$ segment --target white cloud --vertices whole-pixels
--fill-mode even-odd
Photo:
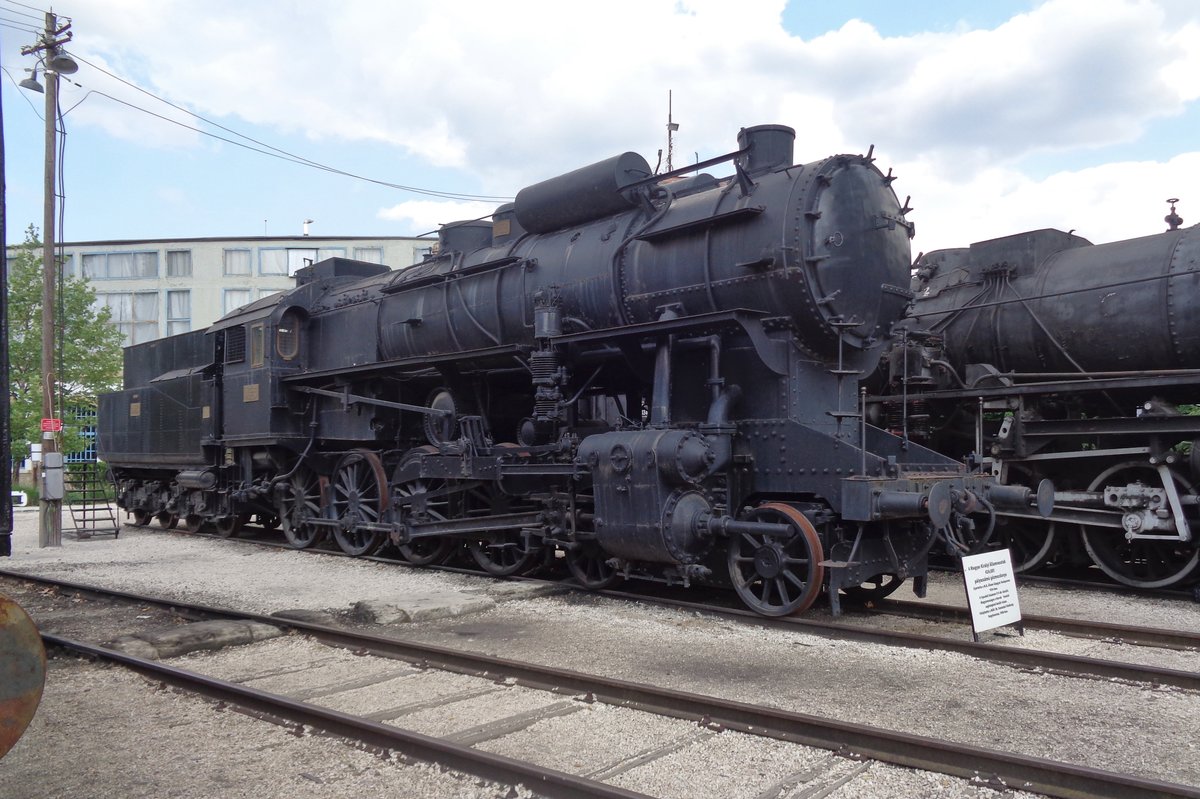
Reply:
[[[780,25],[785,0],[615,0],[601,5],[542,0],[503,5],[486,0],[318,3],[159,0],[76,0],[74,51],[205,115],[355,147],[378,143],[465,181],[464,192],[513,195],[520,187],[620,152],[635,149],[651,161],[663,146],[667,90],[674,89],[677,164],[730,151],[741,126],[778,122],[797,128],[797,161],[876,146],[883,165],[894,164],[919,213],[919,228],[958,242],[964,233],[1029,219],[1036,228],[1075,209],[1113,231],[1143,211],[1128,207],[1154,173],[1167,183],[1196,143],[1152,155],[1142,174],[1113,165],[1105,175],[1135,181],[1124,200],[1101,198],[1099,178],[1089,171],[1043,178],[1022,172],[1031,155],[1092,152],[1113,144],[1134,142],[1156,121],[1181,113],[1200,97],[1200,5],[1191,0],[1048,0],[992,29],[952,28],[909,36],[884,36],[868,22],[854,20],[809,41],[790,35]],[[195,136],[89,100],[71,116],[141,144],[197,146]],[[482,213],[415,200],[380,211],[380,217],[421,226]],[[77,76],[86,86],[110,91],[111,82],[86,67]],[[388,180],[417,183],[382,166]]]
[[[1178,211],[1189,225],[1200,221],[1200,195],[1188,200],[1187,189],[1200,184],[1200,152],[1182,154],[1164,161],[1117,162],[1075,171],[1059,172],[1036,181],[1009,167],[982,170],[966,183],[947,180],[929,169],[929,162],[906,166],[907,185],[919,185],[921,201],[914,199],[917,234],[913,248],[926,250],[960,246],[1011,234],[1048,227],[1074,231],[1096,244],[1148,235],[1167,229],[1163,219],[1169,210],[1165,199],[1183,196]],[[937,214],[922,213],[925,206],[936,208]]]
[[[403,235],[436,231],[440,225],[457,221],[478,219],[482,217],[490,217],[497,207],[495,203],[428,200],[414,200],[404,202],[379,210],[377,216],[382,219],[405,223]]]

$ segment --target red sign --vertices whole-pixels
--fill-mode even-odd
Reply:
[[[41,432],[61,432],[63,429],[63,420],[56,418],[43,418],[41,421]]]

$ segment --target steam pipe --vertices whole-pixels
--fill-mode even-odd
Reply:
[[[668,335],[657,345],[651,406],[650,427],[667,427],[670,422],[671,378],[673,336]],[[671,308],[666,308],[659,317],[659,322],[678,318],[678,314]]]

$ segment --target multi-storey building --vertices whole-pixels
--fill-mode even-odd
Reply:
[[[293,275],[297,269],[329,257],[343,257],[400,268],[420,261],[434,240],[408,237],[295,237],[258,237],[235,239],[203,238],[74,242],[62,244],[64,274],[87,277],[97,296],[97,304],[107,306],[129,345],[207,326],[230,311],[256,299],[294,286]]]

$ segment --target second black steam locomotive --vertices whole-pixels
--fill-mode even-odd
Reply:
[[[1001,480],[1023,482],[1047,476],[1058,488],[1054,512],[1048,520],[1025,513],[1002,513],[995,542],[1011,548],[1017,570],[1094,565],[1121,583],[1144,589],[1186,585],[1200,573],[1200,317],[1194,312],[1200,293],[1200,225],[1184,229],[1172,202],[1167,232],[1097,246],[1072,233],[1043,229],[931,253],[918,260],[912,285],[917,299],[884,361],[888,387],[872,404],[881,425],[947,453],[979,453],[985,466]]]
[[[101,398],[99,448],[117,478],[120,504],[140,523],[208,525],[228,535],[249,515],[280,525],[292,545],[306,547],[330,534],[348,554],[366,554],[391,541],[414,563],[434,563],[463,548],[489,573],[512,574],[560,556],[581,583],[598,588],[619,577],[730,584],[749,607],[771,616],[806,609],[825,589],[837,611],[839,590],[887,593],[909,576],[923,593],[927,555],[934,545],[959,545],[994,523],[994,508],[1049,510],[1049,491],[1002,486],[953,460],[866,424],[859,388],[909,301],[911,222],[871,156],[842,155],[803,165],[792,164],[793,130],[773,125],[741,130],[738,150],[699,167],[732,161],[733,175],[654,173],[644,159],[630,152],[527,188],[488,221],[445,225],[436,256],[402,271],[336,258],[300,270],[295,289],[247,305],[207,329],[128,348],[124,390]]]

